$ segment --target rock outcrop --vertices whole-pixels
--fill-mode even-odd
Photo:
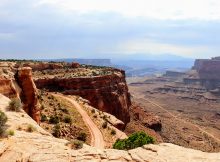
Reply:
[[[40,161],[49,162],[73,162],[71,161],[79,162],[83,161],[84,162],[98,161],[105,162],[110,161],[127,162],[125,161],[134,162],[178,162],[184,162],[188,161],[193,162],[220,162],[220,153],[207,153],[200,151],[189,149],[174,145],[175,144],[164,143],[157,145],[147,145],[133,150],[127,151],[108,149],[99,149],[85,145],[83,145],[83,148],[79,150],[75,150],[71,149],[68,145],[69,141],[61,139],[55,138],[40,127],[23,111],[19,112],[14,112],[6,111],[6,108],[10,100],[6,97],[0,94],[0,110],[5,112],[8,118],[7,126],[9,130],[14,130],[15,134],[6,138],[1,139],[0,144],[0,161],[5,162],[42,162]],[[35,127],[35,131],[31,133],[24,130],[24,128],[29,124]]]
[[[199,84],[206,87],[209,90],[213,90],[220,87],[220,61],[219,57],[215,57],[217,58],[207,59],[197,59],[195,62],[191,72],[185,79],[184,77],[184,82],[188,84]]]
[[[60,78],[56,77],[52,78],[38,78],[34,80],[36,85],[38,89],[43,89],[43,88],[47,89],[51,91],[58,91],[67,94],[74,95],[78,95],[90,101],[91,105],[101,110],[109,113],[115,116],[121,120],[126,124],[130,121],[129,112],[129,108],[131,104],[130,97],[128,90],[127,84],[126,84],[124,71],[113,69],[118,72],[110,75],[106,75],[91,77],[84,77]]]
[[[17,79],[18,83],[22,90],[22,92],[20,97],[24,105],[23,108],[29,116],[30,115],[38,124],[40,121],[40,109],[39,107],[37,89],[33,81],[32,74],[32,69],[29,67],[22,67],[24,68],[19,68],[17,74]]]
[[[5,77],[4,76],[0,76],[0,93],[1,93],[6,96],[10,98],[14,98],[18,97],[18,94],[13,83],[13,80]]]

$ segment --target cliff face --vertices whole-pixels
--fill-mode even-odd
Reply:
[[[214,89],[219,88],[220,84],[220,62],[219,58],[214,58],[210,59],[197,59],[194,64],[193,69],[195,71],[193,75],[189,77],[184,79],[185,83],[199,83],[204,86],[208,89],[210,90]]]
[[[114,115],[121,120],[126,124],[130,121],[129,108],[131,104],[130,97],[126,83],[125,79],[125,75],[123,71],[118,71],[117,74],[108,75],[93,77],[89,77],[67,78],[49,78],[35,79],[35,83],[37,88],[41,89],[45,88],[51,91],[57,91],[61,92],[65,94],[78,95],[90,101],[91,105],[101,110],[109,113]]]
[[[37,90],[35,85],[33,81],[32,74],[32,69],[28,67],[23,67],[25,68],[20,68],[18,69],[17,78],[18,83],[22,90],[21,96],[20,97],[24,105],[23,109],[25,110],[27,114],[29,114],[38,124],[40,121],[40,113],[38,100],[37,96]]]
[[[199,77],[202,79],[209,79],[216,80],[220,80],[220,74],[219,76],[220,70],[220,60],[211,59],[209,60],[197,60],[195,61],[195,65],[194,67],[197,71],[199,73]]]

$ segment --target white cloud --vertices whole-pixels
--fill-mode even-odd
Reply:
[[[161,43],[154,41],[146,39],[138,39],[134,40],[131,40],[125,41],[121,43],[115,48],[113,52],[118,53],[126,54],[143,53],[160,54],[158,55],[165,53],[170,53],[174,54],[174,53],[182,56],[186,56],[190,57],[200,55],[206,54],[210,52],[210,50],[208,47],[204,46],[193,46],[175,45],[171,44]]]
[[[99,12],[113,12],[121,14],[125,16],[132,17],[141,16],[150,18],[163,19],[203,19],[207,20],[214,19],[220,19],[220,0],[40,0],[35,6],[46,5],[50,5],[56,7],[65,11],[75,11],[80,13]]]

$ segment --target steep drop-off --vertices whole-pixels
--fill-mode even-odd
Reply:
[[[64,78],[60,77],[48,78],[37,78],[34,80],[37,88],[42,89],[47,89],[51,91],[58,91],[64,93],[64,94],[77,95],[89,100],[92,106],[96,107],[101,110],[109,113],[114,115],[121,120],[126,124],[130,121],[129,110],[130,104],[131,106],[130,95],[126,84],[124,71],[117,70],[110,75],[106,75],[91,77],[80,77]]]

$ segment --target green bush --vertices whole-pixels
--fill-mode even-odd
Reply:
[[[79,133],[79,134],[77,138],[79,140],[85,142],[87,137],[87,134],[83,132]]]
[[[72,123],[72,120],[70,116],[65,116],[64,118],[64,122],[67,123]]]
[[[20,111],[22,107],[22,103],[21,103],[20,99],[15,98],[11,100],[8,107],[8,110],[13,111],[19,112]]]
[[[0,111],[0,134],[1,136],[4,132],[4,128],[5,124],[6,123],[8,119],[4,112]]]
[[[57,116],[50,116],[49,123],[54,124],[58,124],[59,122],[59,117]]]
[[[155,142],[153,138],[152,137],[147,135],[146,133],[142,132],[138,132],[133,134],[129,137],[129,138],[121,140],[119,139],[113,144],[113,148],[115,149],[124,150],[128,150],[143,146],[143,145],[153,143]]]

